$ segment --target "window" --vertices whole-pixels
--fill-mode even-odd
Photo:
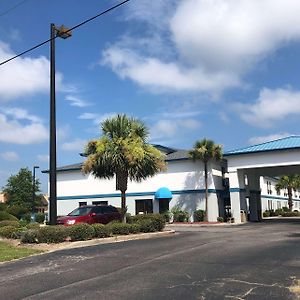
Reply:
[[[100,205],[98,206],[104,205],[108,205],[108,201],[93,201],[92,204],[95,205]]]
[[[268,200],[268,210],[272,210],[273,208],[273,201],[272,200]]]
[[[88,205],[87,204],[87,202],[79,202],[79,207],[84,206]]]
[[[267,183],[267,194],[270,194],[271,196],[272,192],[272,185],[270,181],[265,182]]]
[[[142,213],[146,214],[153,213],[153,203],[152,199],[144,199],[142,200],[135,200],[136,206],[136,214]]]
[[[277,201],[277,208],[280,209],[281,209],[281,201]]]
[[[102,207],[103,213],[113,213],[118,212],[117,208],[116,208],[112,206],[104,206]]]
[[[277,195],[280,196],[281,195],[281,191],[279,190],[277,190]]]

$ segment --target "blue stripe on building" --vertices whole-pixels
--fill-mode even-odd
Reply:
[[[112,194],[105,194],[85,195],[64,196],[61,196],[57,197],[57,200],[68,200],[87,199],[112,198],[116,198],[121,196],[121,193],[114,193]],[[175,195],[198,194],[203,194],[205,193],[205,189],[198,189],[196,190],[179,190],[171,191],[172,194]],[[155,193],[156,192],[130,192],[125,194],[127,195],[125,196],[130,197],[146,196],[150,196],[154,197]],[[209,189],[208,188],[208,193],[219,194],[221,194],[225,192],[223,190]]]

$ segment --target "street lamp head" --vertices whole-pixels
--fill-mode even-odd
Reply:
[[[35,169],[41,168],[38,166],[34,166],[34,170]]]
[[[63,25],[62,25],[58,28],[56,28],[56,34],[57,36],[62,38],[65,39],[66,39],[72,36],[72,34],[71,30],[66,27]]]

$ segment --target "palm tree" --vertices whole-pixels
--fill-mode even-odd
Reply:
[[[195,142],[194,147],[189,153],[190,157],[194,160],[201,160],[204,164],[205,186],[205,216],[204,220],[208,222],[208,162],[212,160],[218,161],[222,159],[222,146],[218,144],[215,144],[214,141],[205,138],[203,139]]]
[[[128,180],[139,182],[165,169],[164,155],[158,150],[151,145],[147,143],[148,134],[148,130],[144,124],[137,119],[129,117],[123,114],[106,119],[101,125],[102,131],[102,137],[97,140],[93,140],[88,143],[85,149],[85,153],[87,158],[83,165],[82,169],[84,173],[91,173],[97,178],[101,178],[110,179],[116,176],[116,190],[121,190],[121,205],[123,213],[126,209],[126,194]]]
[[[282,189],[287,189],[288,195],[288,201],[289,209],[291,212],[293,207],[292,192],[300,187],[300,175],[285,175],[281,177],[275,186],[276,191],[278,192]]]

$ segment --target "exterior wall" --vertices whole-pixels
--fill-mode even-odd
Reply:
[[[299,166],[300,164],[299,151],[295,150],[288,150],[284,151],[279,151],[269,152],[255,153],[236,155],[225,156],[228,162],[228,170],[229,172],[233,170],[242,169],[259,168],[266,167],[287,166],[291,169],[291,166]]]
[[[173,193],[173,198],[170,202],[169,209],[177,205],[182,209],[188,211],[191,216],[196,209],[205,209],[205,194],[204,171],[203,165],[200,161],[194,162],[190,160],[169,161],[167,167],[167,172],[162,172],[153,177],[139,183],[133,182],[128,182],[127,197],[127,202],[128,212],[132,214],[136,213],[135,200],[142,199],[151,199],[153,202],[153,213],[159,212],[159,200],[154,198],[155,192],[162,187],[166,187]],[[58,215],[65,215],[77,207],[81,201],[91,205],[93,201],[108,201],[109,204],[117,207],[121,207],[120,193],[115,188],[115,179],[110,180],[96,179],[91,175],[83,175],[80,170],[59,172],[57,176]],[[210,221],[216,221],[219,214],[219,203],[222,203],[222,177],[220,165],[216,164],[209,167],[208,181],[209,197],[209,208],[208,213]]]
[[[287,192],[283,190],[281,190],[278,194],[275,188],[277,181],[275,178],[269,177],[261,177],[260,179],[261,195],[262,209],[263,213],[264,211],[273,209],[274,210],[279,209],[283,207],[288,207],[288,199]],[[298,189],[297,191],[293,191],[293,210],[297,210],[300,211],[300,192]]]

